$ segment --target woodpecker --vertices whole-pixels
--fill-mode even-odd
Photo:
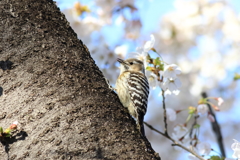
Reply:
[[[119,98],[124,107],[128,108],[129,113],[135,118],[138,130],[140,131],[141,135],[145,137],[144,124],[143,126],[144,115],[146,114],[147,108],[148,99],[149,91],[149,86],[148,81],[145,75],[145,70],[144,65],[142,61],[134,58],[132,58],[125,60],[125,61],[121,59],[117,59],[118,62],[120,62],[120,74],[117,80],[116,85],[116,89]]]

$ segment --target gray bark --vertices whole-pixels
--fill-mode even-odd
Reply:
[[[7,128],[13,121],[18,120],[20,124],[17,132],[13,134],[13,138],[2,140],[0,150],[0,159],[30,159],[28,160],[38,159],[42,160],[47,159],[114,159],[160,159],[158,155],[152,150],[146,151],[145,141],[137,130],[135,122],[122,106],[116,94],[108,88],[102,73],[96,65],[87,48],[81,41],[77,39],[77,36],[71,28],[65,17],[51,0],[0,0],[0,110],[0,126]]]

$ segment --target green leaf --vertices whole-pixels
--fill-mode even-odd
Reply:
[[[195,128],[200,128],[200,125],[199,124],[195,124],[194,127]]]
[[[158,66],[156,65],[160,66],[161,65],[161,61],[158,56],[155,60],[154,58],[153,64],[154,62],[154,65]]]
[[[235,72],[234,79],[235,80],[239,80],[240,78],[240,74],[236,73]]]
[[[161,63],[159,67],[160,70],[163,71],[164,71],[164,63]]]
[[[218,156],[212,156],[211,155],[210,160],[223,160],[225,159]]]
[[[0,128],[0,134],[4,133],[3,132],[3,128],[1,126]]]
[[[160,61],[160,63],[157,67],[158,70],[163,71],[164,69],[164,65],[162,61]]]
[[[186,121],[187,122],[190,120],[193,114],[189,114]]]
[[[151,71],[152,71],[152,67],[148,66],[147,65],[146,70]]]

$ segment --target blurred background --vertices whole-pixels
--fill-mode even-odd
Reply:
[[[240,80],[234,80],[240,72],[240,0],[170,0],[166,1],[160,0],[84,0],[77,1],[73,0],[57,0],[57,4],[68,20],[71,26],[83,42],[89,49],[92,56],[96,63],[113,87],[119,74],[119,65],[116,61],[117,58],[125,58],[135,51],[136,47],[143,46],[146,41],[150,40],[150,35],[153,34],[156,40],[154,47],[164,60],[166,62],[170,64],[175,63],[181,68],[182,72],[180,77],[182,84],[180,95],[168,95],[166,98],[166,107],[176,110],[186,110],[179,113],[175,121],[168,121],[169,130],[169,134],[172,135],[174,127],[178,124],[183,124],[186,120],[188,113],[186,109],[190,106],[197,106],[202,92],[206,92],[211,97],[222,97],[225,101],[220,107],[220,111],[216,112],[216,117],[221,127],[222,134],[227,157],[232,158],[233,151],[231,145],[234,139],[240,141]],[[159,153],[163,160],[178,160],[187,159],[188,153],[181,149],[171,146],[171,141],[151,130],[145,127],[147,137],[151,143],[155,151]],[[148,105],[148,111],[144,120],[162,132],[164,128],[161,90],[158,88],[151,90]],[[217,144],[216,138],[212,130],[210,122],[206,115],[201,115],[197,122],[200,124],[199,137],[200,142],[209,142],[214,150],[209,155],[219,155],[220,151]],[[151,56],[154,57],[160,56],[153,52],[149,52]]]

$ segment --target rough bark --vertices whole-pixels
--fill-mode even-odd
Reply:
[[[62,13],[51,0],[0,0],[0,110],[0,126],[7,128],[13,121],[18,120],[20,124],[17,132],[13,134],[12,138],[4,140],[0,148],[0,159],[32,159],[133,159],[160,159],[158,155],[153,151],[146,151],[146,146],[136,127],[135,121],[130,116],[122,106],[116,94],[109,89],[101,72],[95,64],[88,51],[87,47],[79,40]]]

